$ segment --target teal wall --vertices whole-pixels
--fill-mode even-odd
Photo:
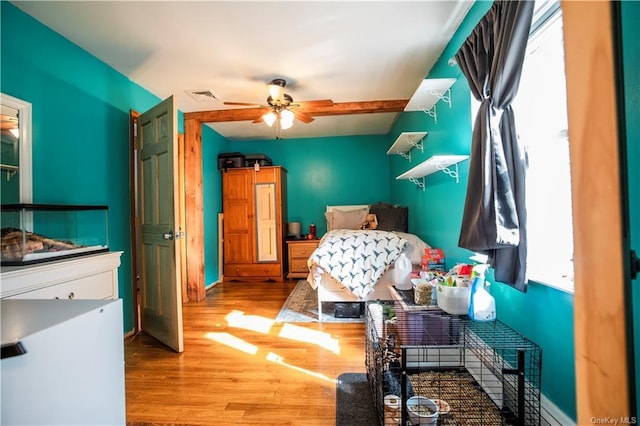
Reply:
[[[640,77],[638,73],[640,66],[640,25],[640,2],[621,2],[622,36],[622,52],[625,94],[625,105],[626,127],[629,197],[630,241],[631,248],[640,256],[640,195],[637,190],[640,179],[640,116]],[[640,276],[631,284],[632,296],[635,349],[636,371],[640,371]],[[637,408],[640,408],[640,374],[636,373],[636,400]]]
[[[159,102],[159,98],[5,1],[1,1],[1,92],[32,103],[33,203],[108,205],[108,213],[110,250],[123,251],[119,273],[119,291],[124,307],[124,332],[132,331],[133,325],[129,171],[129,113],[131,109],[142,112]],[[214,282],[218,275],[217,261],[209,263],[209,258],[217,258],[217,219],[205,223],[205,233],[208,238],[206,278]],[[206,153],[215,157],[222,142],[221,137],[207,127],[203,132],[203,148]],[[208,194],[219,190],[219,176],[205,167],[203,186]],[[212,195],[208,208],[221,210],[216,197]],[[183,130],[182,113],[178,112],[178,132]]]
[[[217,282],[220,277],[219,264],[218,233],[218,214],[222,212],[221,185],[221,176],[217,166],[217,156],[220,152],[224,152],[228,151],[228,141],[209,127],[205,125],[202,128],[203,185],[204,257],[205,279],[205,285],[209,287]]]
[[[302,221],[305,233],[310,223],[316,223],[320,235],[325,231],[324,211],[326,204],[354,204],[387,201],[410,206],[410,230],[446,252],[449,265],[467,261],[471,253],[457,246],[468,172],[468,160],[459,164],[460,183],[440,172],[427,177],[424,192],[408,181],[397,181],[394,177],[433,154],[467,154],[470,148],[471,120],[469,88],[458,67],[450,67],[447,63],[473,27],[490,6],[492,2],[478,2],[473,7],[428,78],[457,77],[452,89],[452,108],[438,102],[438,123],[422,112],[402,113],[388,136],[361,136],[263,141],[229,142],[207,126],[203,127],[203,177],[205,256],[205,281],[209,285],[219,279],[217,213],[221,212],[220,173],[217,169],[217,153],[232,151],[266,154],[288,170],[288,221]],[[1,91],[33,104],[33,135],[34,203],[105,204],[109,206],[109,241],[112,249],[124,251],[119,272],[120,293],[124,300],[125,332],[133,328],[129,210],[128,137],[129,110],[146,111],[160,99],[3,0],[1,4]],[[575,418],[575,387],[573,331],[573,296],[532,282],[526,295],[499,283],[490,288],[497,301],[499,318],[543,347],[543,393],[568,415]],[[640,180],[637,161],[630,160],[640,158],[640,122],[629,118],[640,116],[640,97],[637,70],[640,66],[637,22],[640,17],[640,2],[622,2],[627,112],[627,130],[630,184],[633,189]],[[412,163],[399,156],[386,157],[386,150],[402,131],[428,131],[424,154],[414,149]],[[638,222],[632,222],[632,246],[639,248]],[[631,200],[632,218],[638,218],[638,196]],[[636,287],[635,306],[640,306],[640,296]],[[640,312],[635,312],[635,323],[639,324]]]
[[[542,393],[570,417],[576,419],[573,326],[573,296],[530,281],[529,290],[525,295],[501,283],[494,283],[490,290],[496,301],[499,319],[541,346],[543,352]],[[401,157],[391,158],[391,174],[395,176],[435,154],[469,154],[471,145],[471,97],[468,85],[458,66],[450,67],[447,60],[453,57],[473,28],[491,6],[491,2],[478,2],[472,8],[427,78],[457,78],[456,82],[451,89],[452,108],[441,101],[436,104],[438,121],[421,112],[403,113],[390,132],[390,141],[394,140],[401,131],[428,131],[423,154],[413,148],[411,164]],[[470,262],[469,258],[473,253],[457,247],[468,176],[468,160],[459,163],[459,182],[441,172],[425,177],[426,187],[424,191],[405,181],[392,183],[392,202],[410,205],[410,230],[432,245],[443,249],[449,268],[459,262]],[[494,281],[490,273],[489,280]]]
[[[333,137],[309,139],[287,139],[285,134],[285,140],[235,141],[230,143],[230,150],[246,154],[261,153],[270,157],[275,165],[280,165],[287,169],[287,221],[302,221],[302,233],[308,233],[310,223],[316,223],[318,236],[326,232],[326,222],[323,215],[327,205],[350,204],[370,204],[380,201],[388,202],[390,195],[390,180],[388,159],[385,154],[389,147],[386,136],[363,136]]]

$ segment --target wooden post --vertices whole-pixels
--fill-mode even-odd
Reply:
[[[577,423],[581,425],[604,423],[609,419],[619,420],[630,415],[627,345],[632,343],[626,341],[625,286],[623,251],[619,144],[616,105],[616,77],[611,3],[607,1],[584,2],[562,1],[564,30],[572,188],[575,280],[574,313],[577,412]]]
[[[204,223],[202,181],[202,139],[201,132],[202,123],[198,120],[185,118],[185,140],[184,153],[185,173],[184,177],[185,181],[186,242],[187,295],[189,301],[199,301],[205,299],[204,254]]]

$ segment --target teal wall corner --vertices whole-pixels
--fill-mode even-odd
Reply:
[[[0,55],[2,66],[0,85],[2,92],[32,103],[33,199],[34,203],[108,205],[109,243],[111,250],[124,252],[118,274],[120,296],[123,300],[124,332],[133,330],[133,322],[129,171],[129,109],[144,111],[159,101],[157,97],[24,13],[5,0],[1,4]]]
[[[493,283],[489,290],[495,298],[499,319],[540,346],[543,354],[542,387],[541,392],[569,417],[576,419],[575,390],[575,375],[573,319],[573,296],[541,284],[530,282],[528,294],[521,293],[501,283]],[[470,154],[472,125],[471,98],[469,87],[457,64],[452,66],[448,64],[477,23],[491,7],[492,2],[487,1],[474,4],[427,78],[456,78],[455,82],[451,88],[451,107],[441,100],[437,104],[437,121],[422,112],[402,113],[389,134],[391,142],[403,131],[427,131],[428,135],[424,141],[424,154],[413,148],[411,164],[399,156],[389,159],[392,179],[430,156],[440,154]],[[467,186],[469,160],[458,163],[459,182],[440,171],[426,177],[424,191],[406,181],[392,181],[391,187],[392,202],[410,206],[410,231],[418,235],[431,245],[443,249],[449,269],[459,263],[471,263],[472,252],[458,247],[458,241]],[[488,275],[489,282],[493,279],[491,271]]]
[[[303,233],[308,233],[310,224],[316,224],[318,236],[326,233],[326,222],[324,215],[327,205],[373,204],[379,201],[387,202],[390,198],[389,173],[389,164],[385,155],[388,148],[387,136],[357,136],[304,139],[287,139],[285,133],[285,138],[280,140],[234,141],[229,143],[230,150],[246,154],[259,153],[269,156],[275,165],[283,166],[287,171],[287,215],[284,222],[301,221]]]

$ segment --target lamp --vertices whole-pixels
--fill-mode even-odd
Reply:
[[[284,88],[287,82],[283,79],[274,79],[267,84],[269,95],[267,99],[267,103],[271,108],[271,110],[262,116],[262,120],[271,128],[275,123],[279,139],[281,130],[285,130],[292,127],[295,118],[295,114],[287,108],[292,104],[293,100],[292,97],[284,92]]]
[[[268,84],[270,95],[267,99],[267,102],[271,108],[271,110],[262,116],[263,121],[271,128],[277,121],[278,129],[285,130],[292,127],[296,115],[287,107],[294,101],[290,95],[283,93],[284,84],[284,80],[277,79]]]
[[[280,113],[280,117],[282,129],[287,129],[291,127],[292,127],[295,116],[293,112],[287,109],[283,109]]]
[[[263,115],[262,117],[265,123],[270,127],[272,126],[278,117],[274,111],[269,111],[269,112]]]

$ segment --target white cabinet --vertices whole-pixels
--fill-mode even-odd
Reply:
[[[122,300],[1,300],[0,304],[2,348],[1,377],[1,404],[0,425],[126,425],[126,417]],[[24,350],[23,354],[16,355],[11,353],[19,341]]]
[[[24,266],[2,266],[0,277],[1,281],[0,298],[23,299],[118,299],[118,270],[122,251],[102,253]]]

